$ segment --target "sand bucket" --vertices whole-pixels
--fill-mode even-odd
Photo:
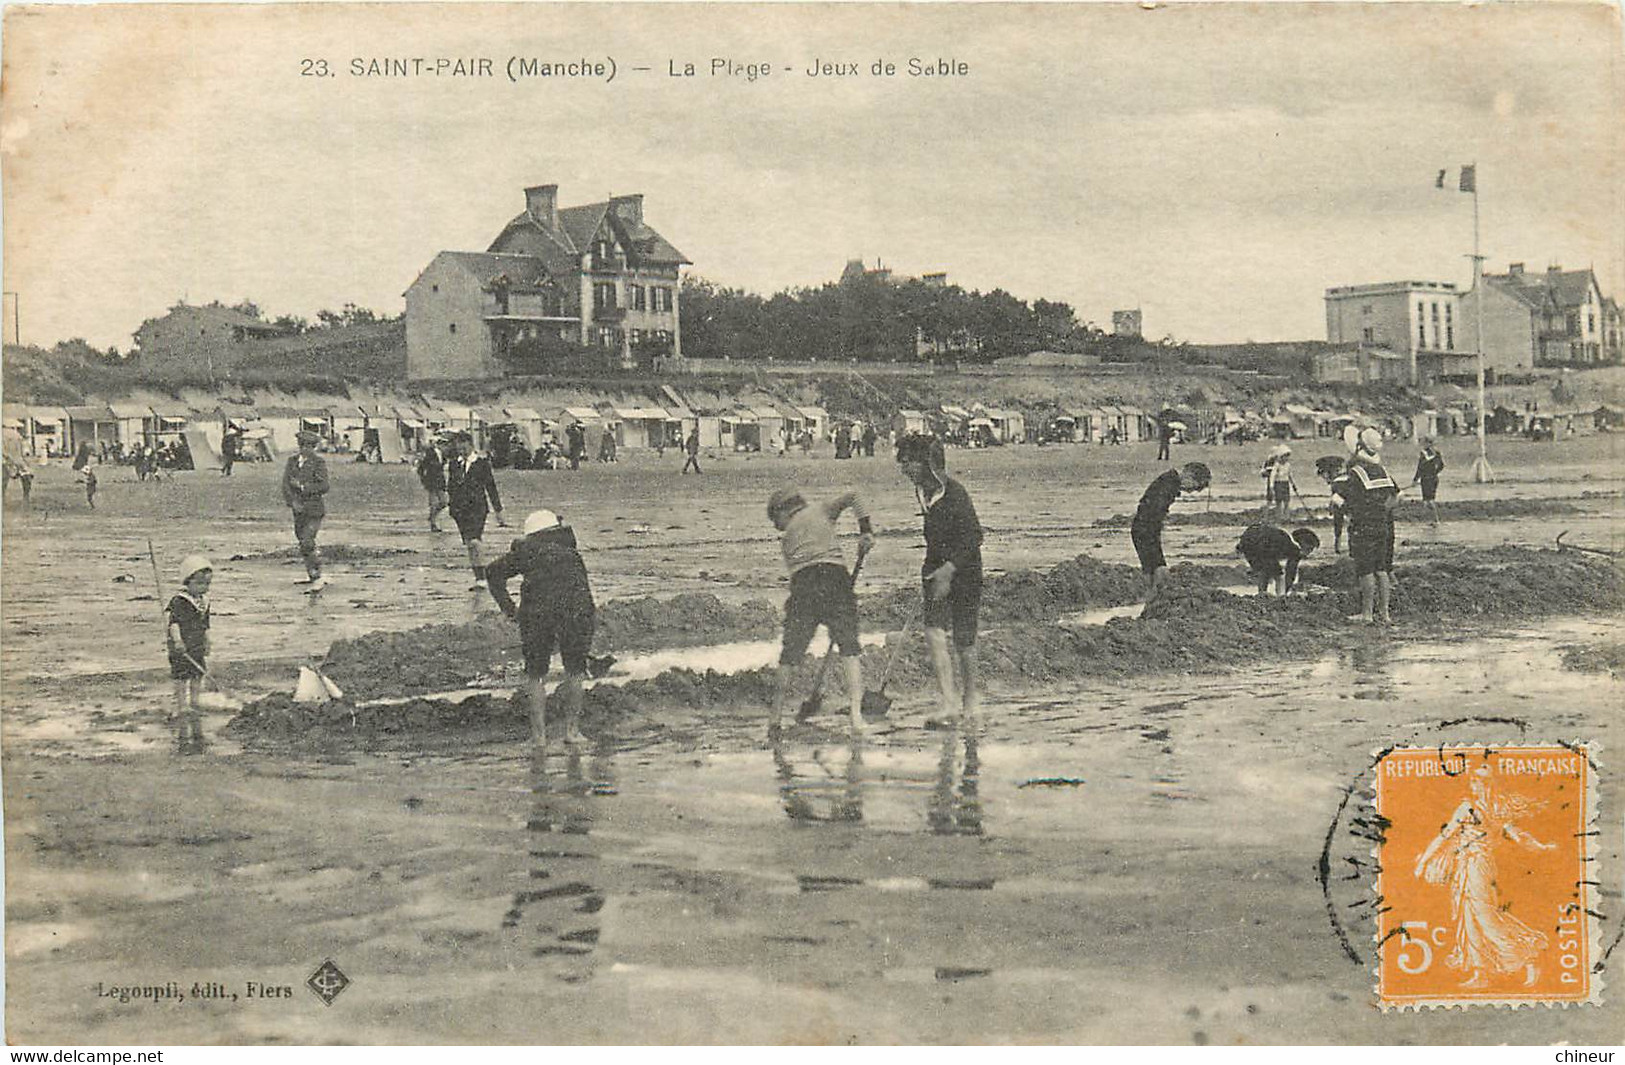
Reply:
[[[298,681],[293,694],[294,703],[313,704],[326,702],[333,698],[321,675],[315,670],[309,667],[300,667]]]

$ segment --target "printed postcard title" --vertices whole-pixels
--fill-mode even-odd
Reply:
[[[812,57],[789,64],[767,60],[726,57],[669,57],[656,61],[629,63],[612,56],[557,58],[515,55],[504,58],[477,56],[358,56],[341,59],[302,57],[297,70],[300,77],[384,80],[504,80],[516,84],[527,81],[590,82],[614,83],[618,78],[756,84],[793,79],[835,82],[861,80],[969,78],[973,72],[969,60],[939,56],[877,57]]]

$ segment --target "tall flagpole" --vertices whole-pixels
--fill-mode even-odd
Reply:
[[[1474,274],[1476,340],[1477,352],[1478,416],[1477,431],[1479,450],[1473,469],[1475,483],[1493,483],[1494,477],[1487,455],[1486,432],[1487,415],[1485,379],[1486,375],[1483,330],[1483,257],[1480,252],[1479,206],[1475,162],[1472,166],[1473,180],[1472,186],[1473,204],[1473,253],[1472,258]]]

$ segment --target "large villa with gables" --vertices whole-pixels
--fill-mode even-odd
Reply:
[[[560,209],[555,184],[525,189],[526,209],[509,222],[484,252],[440,251],[404,293],[408,379],[470,379],[546,372],[550,354],[559,352],[561,342],[604,350],[607,362],[620,367],[653,366],[682,358],[679,319],[679,268],[690,261],[644,221],[642,194],[614,196],[607,201]]]

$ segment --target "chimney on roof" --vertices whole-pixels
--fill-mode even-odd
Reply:
[[[557,183],[526,188],[525,192],[527,212],[533,220],[547,228],[556,230],[558,228]]]
[[[1509,263],[1509,278],[1513,280],[1521,280],[1524,273],[1525,264],[1522,262]]]
[[[643,217],[643,194],[633,194],[621,196],[612,196],[610,200],[611,208],[616,217],[626,224],[633,226],[641,226]]]
[[[1562,266],[1558,264],[1553,264],[1548,266],[1548,275],[1554,275],[1562,273]]]

